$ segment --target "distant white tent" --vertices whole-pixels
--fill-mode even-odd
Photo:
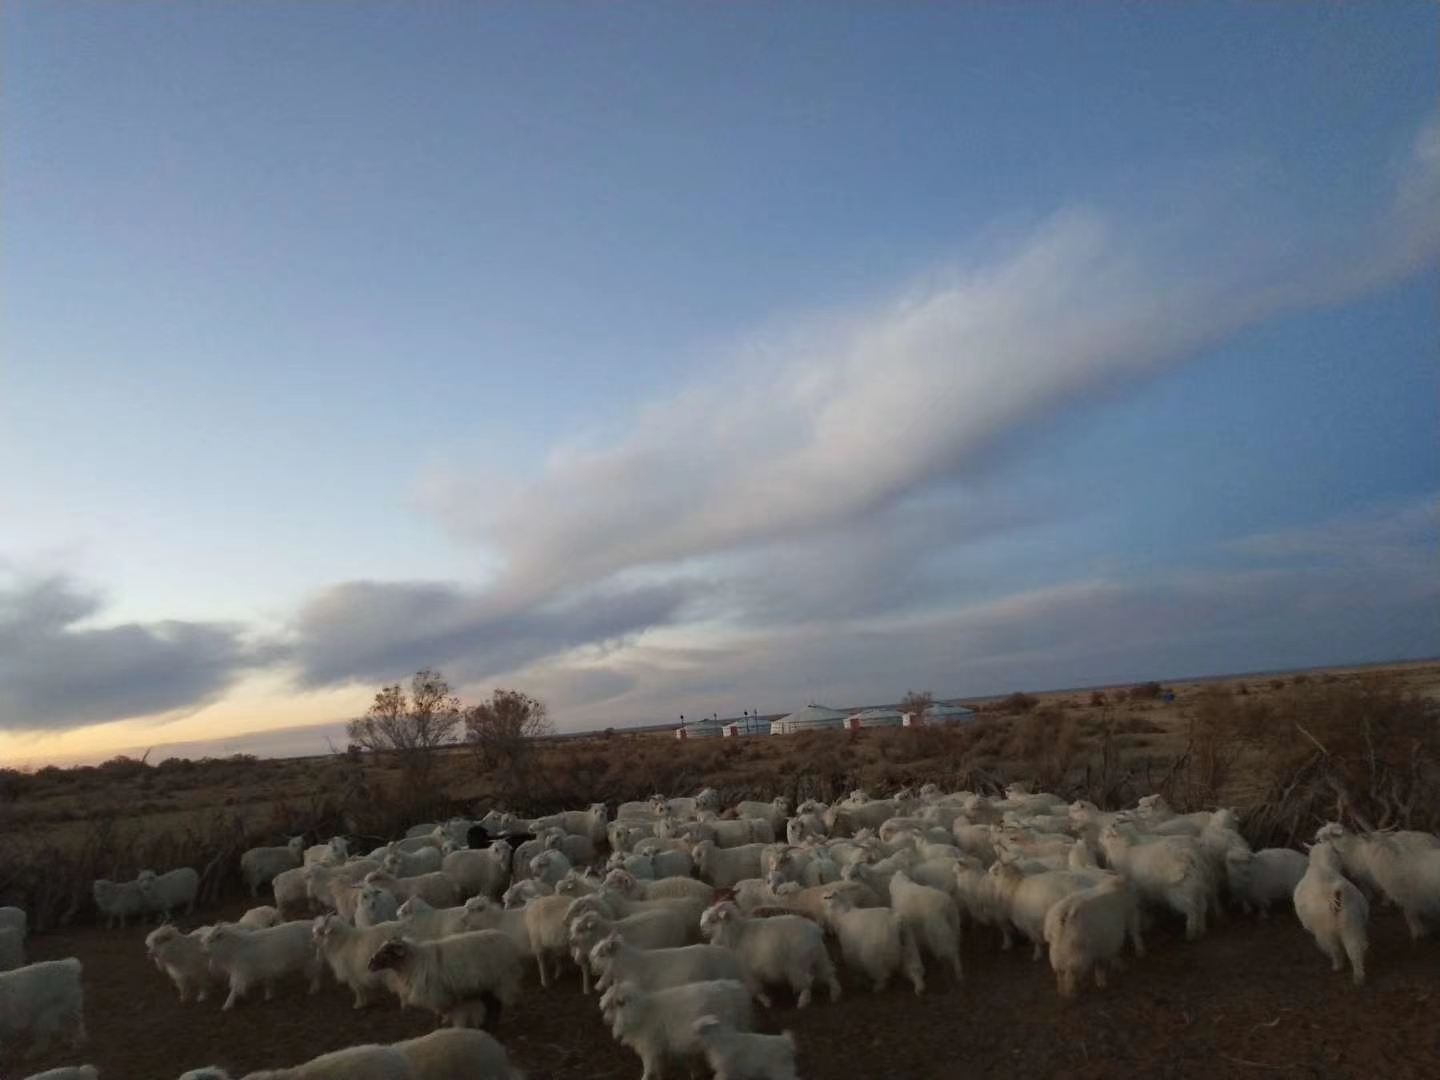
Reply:
[[[770,734],[785,734],[808,730],[839,729],[843,726],[847,714],[841,711],[815,704],[811,704],[773,722],[770,729]]]
[[[941,702],[931,703],[927,709],[923,718],[923,723],[936,724],[951,724],[969,722],[977,716],[975,710],[960,706]]]
[[[872,728],[901,727],[904,722],[904,714],[897,709],[889,708],[872,708],[858,711],[849,715],[844,723],[847,728]]]

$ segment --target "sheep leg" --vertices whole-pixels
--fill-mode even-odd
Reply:
[[[241,993],[241,987],[232,981],[230,991],[225,1002],[222,1006],[222,1011],[227,1011],[234,1008],[238,1000]]]
[[[1104,963],[1097,963],[1094,968],[1093,974],[1096,987],[1102,989],[1106,987],[1107,983],[1107,972]]]
[[[1407,907],[1404,911],[1405,919],[1413,941],[1417,941],[1427,936],[1429,930],[1419,912]]]
[[[1365,961],[1368,942],[1363,930],[1354,930],[1348,929],[1342,932],[1342,942],[1351,964],[1354,984],[1358,986],[1363,985],[1365,978]]]

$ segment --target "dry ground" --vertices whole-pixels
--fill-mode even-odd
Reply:
[[[1088,990],[1071,1006],[1060,1003],[1047,965],[1021,952],[1003,953],[988,935],[965,943],[966,983],[957,989],[932,968],[932,987],[921,1000],[897,986],[878,996],[845,978],[842,1000],[796,1011],[787,998],[761,1016],[763,1030],[793,1029],[800,1047],[801,1075],[809,1080],[906,1080],[967,1078],[1261,1077],[1272,1076],[1406,1080],[1440,1076],[1440,941],[1413,948],[1398,917],[1386,912],[1372,928],[1371,984],[1357,990],[1344,975],[1335,975],[1290,914],[1281,912],[1267,921],[1231,920],[1197,943],[1184,943],[1169,926],[1151,932],[1151,955],[1114,979],[1107,991]],[[169,981],[144,960],[144,927],[110,932],[88,927],[40,936],[33,945],[36,960],[75,955],[84,961],[91,1043],[79,1057],[98,1066],[104,1080],[168,1080],[199,1064],[223,1064],[234,1072],[290,1064],[340,1046],[410,1037],[430,1029],[426,1016],[390,1005],[354,1012],[349,994],[328,981],[315,999],[293,986],[269,1003],[257,999],[223,1014],[218,1001],[180,1006]],[[634,1080],[639,1059],[610,1039],[592,999],[582,999],[576,976],[545,992],[531,976],[524,998],[496,1031],[520,1067],[561,1080]],[[0,1078],[22,1077],[18,1061],[0,1055]],[[75,1062],[68,1051],[55,1051],[34,1067]]]

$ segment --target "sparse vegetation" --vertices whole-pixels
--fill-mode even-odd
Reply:
[[[1246,694],[1215,684],[1176,686],[1177,704],[1124,704],[1107,692],[1105,705],[1085,705],[1070,695],[1022,695],[1029,703],[1011,715],[996,708],[959,725],[678,742],[667,736],[616,729],[588,737],[529,740],[523,744],[523,786],[501,755],[478,761],[461,743],[434,747],[432,783],[417,788],[402,756],[383,752],[294,760],[120,761],[99,766],[0,771],[0,903],[23,901],[43,927],[87,911],[93,877],[131,875],[143,867],[194,866],[202,872],[202,896],[226,897],[238,887],[235,860],[243,848],[300,833],[316,838],[338,832],[388,840],[419,819],[504,805],[526,814],[714,786],[726,802],[749,797],[836,798],[859,786],[881,792],[929,781],[995,795],[1017,778],[1108,808],[1131,803],[1142,794],[1160,791],[1179,811],[1223,804],[1237,808],[1246,834],[1257,846],[1306,839],[1322,821],[1338,818],[1363,827],[1440,828],[1440,719],[1432,692],[1440,676],[1440,664],[1397,672],[1349,674],[1272,688],[1251,681]],[[526,695],[505,691],[485,704],[512,719],[536,716]]]

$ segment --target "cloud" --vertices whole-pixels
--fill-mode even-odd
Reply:
[[[574,443],[556,448],[533,483],[472,487],[454,475],[430,484],[430,502],[457,534],[484,544],[503,560],[496,594],[521,604],[594,584],[623,571],[742,551],[852,526],[937,487],[985,474],[996,448],[1093,396],[1139,381],[1269,317],[1355,297],[1432,262],[1440,248],[1440,125],[1432,121],[1416,140],[1362,236],[1320,235],[1302,246],[1242,229],[1232,235],[1221,220],[1136,224],[1085,207],[1057,213],[995,260],[938,273],[864,314],[822,317],[751,343],[710,379],[641,409],[629,434],[606,444]]]
[[[587,644],[609,642],[635,632],[675,620],[695,593],[683,584],[604,588],[535,608],[507,608],[489,594],[439,582],[347,582],[324,590],[305,605],[297,618],[291,659],[298,663],[302,684],[312,687],[353,680],[382,681],[407,675],[421,668],[441,666],[458,683],[473,681]]]
[[[935,650],[879,623],[951,611],[932,632],[960,635],[982,654],[1005,658],[1016,678],[1046,654],[1054,636],[1042,613],[1007,622],[998,608],[971,626],[963,608],[1037,582],[994,581],[964,564],[978,550],[1017,541],[1043,521],[998,482],[1007,452],[1060,415],[1143,381],[1268,318],[1352,299],[1432,263],[1440,247],[1440,127],[1432,121],[1410,147],[1361,231],[1266,232],[1258,214],[1123,217],[1085,206],[1063,210],[985,258],[942,269],[865,311],[823,314],[754,336],[689,388],[639,407],[632,423],[558,445],[529,480],[452,471],[427,477],[420,497],[454,534],[479,546],[494,574],[483,591],[447,584],[353,582],[334,586],[307,604],[294,626],[304,686],[397,676],[426,664],[442,664],[460,683],[527,671],[573,698],[565,670],[592,670],[597,660],[577,653],[599,643],[634,660],[628,691],[597,682],[612,704],[643,702],[647,681],[665,685],[678,626],[709,646],[728,633],[753,632],[754,648],[728,644],[686,675],[702,687],[722,668],[731,682],[789,655],[791,686],[806,684],[807,672],[895,674],[895,658],[935,658]],[[1160,637],[1211,624],[1249,602],[1243,594],[1208,608],[1204,588],[1098,580],[1083,601]],[[1257,571],[1244,588],[1280,586]],[[1189,624],[1167,622],[1170,611],[1188,612]],[[858,654],[842,635],[869,643]],[[1091,639],[1079,617],[1067,626]],[[799,646],[824,641],[812,657]]]
[[[977,696],[1057,686],[1132,682],[1150,678],[1415,657],[1440,654],[1440,583],[1432,569],[1439,529],[1434,495],[1419,500],[1294,530],[1220,545],[1207,556],[1220,564],[1204,571],[1182,568],[1132,579],[1101,577],[1064,581],[933,612],[827,620],[722,635],[707,646],[640,641],[606,659],[604,668],[631,679],[632,690],[570,703],[571,726],[751,708],[784,710],[816,697],[838,706],[885,703],[913,688],[951,695]],[[564,665],[543,664],[511,676],[543,695]]]
[[[269,658],[244,644],[239,628],[225,624],[173,621],[102,626],[85,625],[102,612],[101,600],[62,575],[28,577],[12,572],[0,578],[0,731],[60,730],[95,723],[195,709],[220,696],[243,670]]]

